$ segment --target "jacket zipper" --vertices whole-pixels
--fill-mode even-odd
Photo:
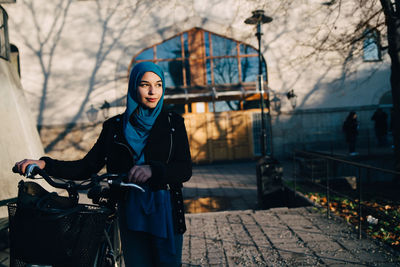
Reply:
[[[170,145],[168,157],[166,162],[168,165],[172,151],[173,138],[172,133],[173,128],[171,126],[170,114],[168,114],[168,119],[170,127]],[[167,190],[170,190],[171,189],[169,184],[166,184],[167,188]]]
[[[172,151],[173,138],[172,137],[172,129],[174,128],[171,128],[170,131],[170,147],[168,156],[166,164],[167,163],[168,165]],[[168,115],[168,120],[171,127],[171,123],[169,113]]]
[[[133,163],[134,166],[135,164],[134,156],[132,152],[128,146],[126,144],[115,141],[115,143],[120,145],[126,148],[131,156]]]

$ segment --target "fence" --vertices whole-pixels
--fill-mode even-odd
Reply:
[[[297,109],[290,112],[283,112],[279,114],[272,114],[272,130],[274,154],[277,157],[287,157],[292,154],[292,150],[317,151],[329,152],[334,154],[347,152],[348,148],[342,128],[343,122],[351,110],[357,111],[359,123],[359,132],[356,143],[356,152],[365,152],[369,151],[373,154],[375,149],[380,149],[374,130],[374,123],[371,118],[378,107],[382,107],[387,114],[390,115],[390,107],[385,107],[374,105],[367,106],[330,108],[306,109]],[[392,134],[388,132],[387,139],[387,146],[392,145]]]
[[[302,151],[295,151],[293,154],[293,173],[294,191],[296,192],[298,183],[307,183],[317,187],[326,194],[326,205],[328,218],[331,218],[331,200],[332,196],[337,196],[345,198],[357,204],[358,236],[362,238],[362,221],[375,224],[382,218],[393,224],[400,225],[400,221],[398,217],[394,217],[386,212],[378,212],[387,208],[375,202],[372,206],[363,199],[374,197],[374,199],[388,199],[388,195],[382,195],[382,189],[385,189],[386,193],[391,192],[397,199],[398,194],[395,187],[391,186],[391,182],[395,181],[400,182],[400,172],[376,167],[332,156],[322,153]],[[380,218],[376,218],[371,216],[366,216],[363,211],[373,211],[373,215],[379,214]]]

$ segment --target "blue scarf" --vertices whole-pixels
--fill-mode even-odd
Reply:
[[[151,62],[143,62],[134,66],[130,73],[127,98],[127,108],[123,117],[125,137],[129,144],[136,154],[135,161],[143,160],[142,153],[151,129],[162,108],[165,89],[165,83],[163,71],[159,66]],[[143,108],[138,102],[137,93],[137,89],[145,72],[152,72],[156,74],[161,78],[162,82],[163,94],[157,105],[154,109]],[[132,124],[130,119],[132,115]],[[138,108],[138,112],[134,111]]]

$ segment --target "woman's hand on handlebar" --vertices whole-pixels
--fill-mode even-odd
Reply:
[[[150,165],[137,165],[133,167],[132,167],[128,173],[128,182],[132,182],[138,184],[142,184],[148,181],[148,180],[152,175],[152,171],[150,167]]]
[[[36,164],[40,169],[44,169],[45,165],[45,161],[41,160],[24,159],[24,160],[17,162],[16,162],[14,167],[15,167],[19,174],[24,175],[26,171],[26,167],[31,164]]]

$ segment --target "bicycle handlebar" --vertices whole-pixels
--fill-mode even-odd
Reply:
[[[121,180],[127,177],[127,174],[117,174],[107,173],[100,175],[94,175],[90,178],[90,182],[86,184],[77,184],[73,181],[63,182],[62,183],[54,181],[53,178],[48,175],[44,170],[39,168],[37,164],[29,164],[26,168],[25,174],[24,176],[28,178],[35,179],[35,175],[39,175],[45,179],[47,183],[56,188],[64,189],[68,191],[73,190],[77,191],[78,190],[86,190],[94,186],[103,180],[107,178],[106,182],[110,185],[121,187],[130,187],[138,189],[143,192],[146,192],[142,187],[136,184],[132,183],[126,183]],[[19,173],[15,165],[11,170],[15,173]]]

